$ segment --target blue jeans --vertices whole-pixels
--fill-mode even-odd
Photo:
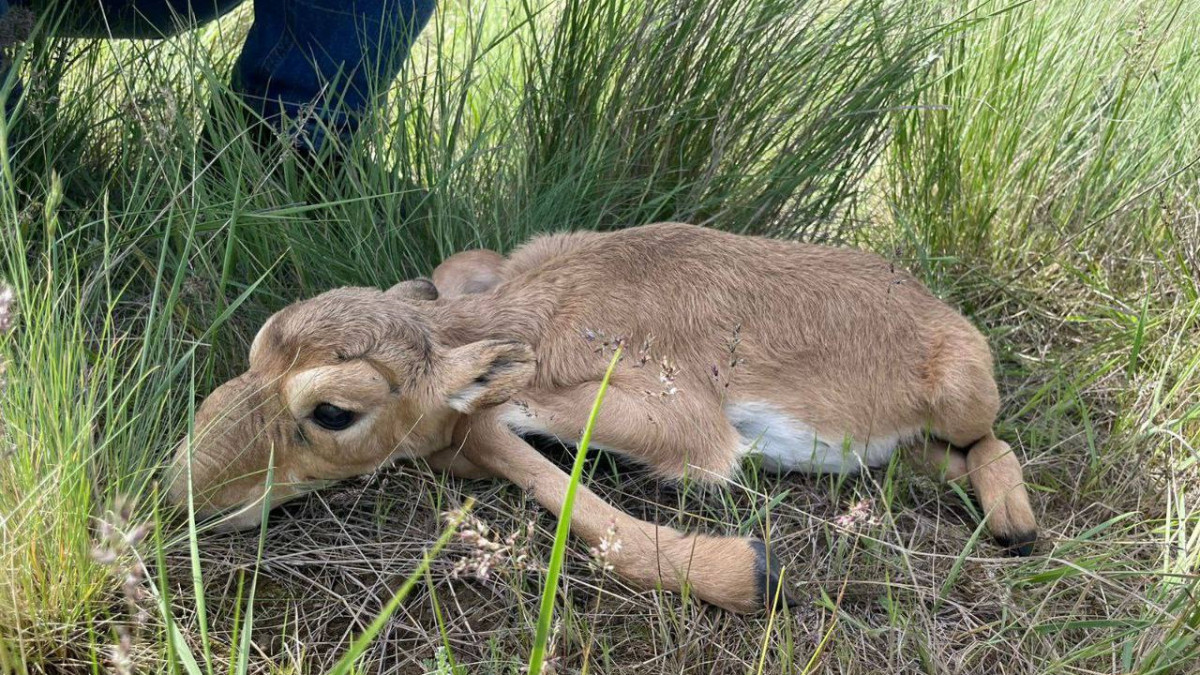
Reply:
[[[314,145],[321,145],[324,127],[344,136],[354,133],[362,115],[398,73],[414,39],[428,21],[434,9],[435,0],[254,0],[252,25],[234,69],[231,87],[258,113],[278,127],[290,120],[302,123]],[[29,4],[43,12],[49,8],[54,35],[68,37],[163,38],[200,25],[226,14],[243,0],[12,0],[13,5]],[[0,16],[7,12],[11,0],[0,0]]]

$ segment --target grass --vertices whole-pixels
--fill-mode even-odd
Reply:
[[[389,97],[352,146],[344,176],[308,171],[280,148],[260,153],[238,134],[224,85],[249,9],[168,42],[77,43],[37,37],[23,48],[27,95],[0,162],[1,275],[19,298],[13,328],[0,339],[6,370],[0,412],[0,669],[13,672],[101,672],[127,657],[139,672],[324,672],[358,646],[356,671],[511,674],[529,663],[542,591],[554,591],[558,610],[548,664],[593,672],[793,672],[1186,673],[1198,671],[1200,362],[1200,54],[1196,3],[847,0],[606,0],[547,3],[443,3]],[[660,484],[605,455],[587,459],[586,480],[598,493],[639,517],[706,532],[769,533],[801,605],[774,618],[729,616],[686,597],[633,590],[589,565],[585,546],[568,545],[559,588],[545,585],[555,522],[512,486],[451,480],[412,466],[381,472],[280,508],[263,536],[196,533],[156,515],[157,474],[201,396],[243,367],[250,337],[274,309],[337,284],[384,284],[427,271],[448,253],[476,245],[507,250],[538,231],[614,227],[667,219],[779,236],[851,242],[884,253],[964,311],[990,336],[1005,404],[999,430],[1023,456],[1045,538],[1033,559],[1005,559],[978,530],[973,503],[899,465],[862,479],[746,474],[741,484],[716,493]],[[472,514],[520,550],[480,581],[452,573],[466,545],[453,542],[419,574],[440,522],[470,494],[477,498]],[[224,151],[209,166],[196,142],[200,127],[212,127]],[[108,532],[139,534],[148,523],[153,533],[98,557]]]
[[[534,640],[527,671],[531,675],[537,675],[545,667],[547,643],[549,639],[559,581],[568,539],[576,492],[581,480],[593,431],[613,372],[622,357],[622,347],[618,346],[615,350],[603,379],[600,384],[573,462],[568,488],[564,496],[562,509],[559,517],[543,590]],[[584,668],[588,664],[585,657]]]

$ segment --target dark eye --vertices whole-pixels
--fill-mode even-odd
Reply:
[[[354,412],[344,409],[328,403],[320,403],[315,408],[312,414],[313,420],[320,426],[326,429],[334,431],[344,430],[354,422],[356,416]]]

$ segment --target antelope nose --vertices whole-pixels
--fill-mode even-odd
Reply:
[[[179,508],[186,507],[188,496],[188,490],[186,469],[182,469],[177,465],[173,465],[168,471],[166,478],[167,483],[166,496],[167,503],[171,506]]]
[[[192,472],[189,472],[189,466],[187,441],[185,439],[176,449],[174,455],[175,459],[167,469],[164,478],[166,485],[166,498],[169,505],[180,508],[186,508],[188,502],[189,486],[189,474],[197,470],[193,463]]]
[[[182,464],[178,464],[168,469],[166,480],[167,487],[165,495],[167,504],[174,510],[173,517],[180,519],[187,519],[188,515],[189,495],[189,480],[187,466]],[[193,482],[192,499],[196,522],[206,520],[214,514],[214,510],[200,492],[196,490]]]

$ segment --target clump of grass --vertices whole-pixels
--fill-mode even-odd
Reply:
[[[525,98],[519,122],[529,140],[524,171],[532,189],[527,206],[536,220],[551,215],[573,226],[596,228],[666,220],[698,222],[740,231],[812,236],[831,235],[848,200],[859,191],[859,178],[872,165],[886,129],[878,121],[904,91],[935,33],[923,27],[917,5],[898,3],[844,4],[765,2],[753,5],[660,0],[610,5],[572,0],[564,3],[553,33],[532,33],[532,52],[524,56],[525,86],[539,94]],[[572,204],[565,208],[545,197],[569,194]]]
[[[1043,604],[1008,623],[1000,635],[1046,657],[1022,659],[1031,673],[1079,666],[1123,672],[1185,672],[1196,656],[1195,579],[1182,570],[1197,559],[1192,527],[1180,524],[1196,516],[1185,495],[1200,482],[1194,459],[1196,406],[1184,392],[1196,389],[1200,352],[1193,341],[1196,307],[1194,210],[1195,186],[1187,177],[1200,158],[1193,131],[1200,120],[1190,102],[1196,97],[1195,26],[1184,3],[1037,3],[943,2],[942,15],[961,24],[943,48],[911,110],[900,117],[884,164],[888,217],[896,225],[874,243],[901,252],[935,289],[958,298],[990,331],[1008,401],[1006,431],[1023,445],[1047,524],[1051,560],[1010,573],[1013,593],[1043,589]],[[1094,583],[1122,578],[1098,598]]]
[[[936,3],[946,20],[958,22],[950,40],[933,51],[928,85],[913,96],[914,110],[899,117],[886,164],[888,189],[902,226],[922,247],[940,254],[987,254],[1007,265],[1029,265],[1020,255],[1028,251],[1099,252],[1109,248],[1119,222],[1138,235],[1137,217],[1159,196],[1172,193],[1200,155],[1196,132],[1200,120],[1191,104],[1197,67],[1190,51],[1197,33],[1184,3],[1126,3],[1067,1],[1053,5],[960,0]]]

